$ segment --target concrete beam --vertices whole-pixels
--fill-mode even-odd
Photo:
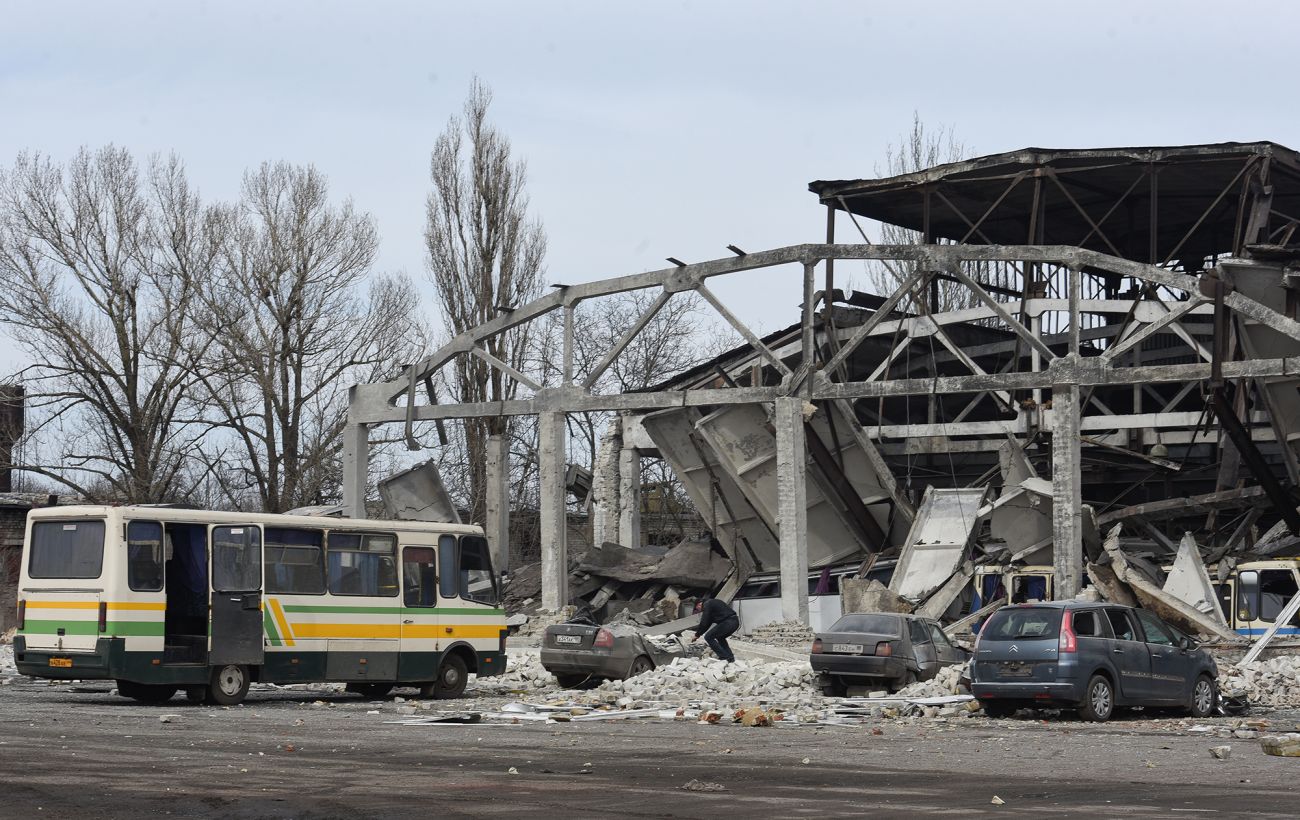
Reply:
[[[506,435],[496,434],[488,436],[486,452],[486,465],[485,532],[488,540],[494,569],[499,573],[509,570],[510,547],[509,538],[509,439]]]
[[[542,559],[541,583],[543,609],[557,611],[568,603],[567,519],[566,512],[565,471],[566,458],[565,447],[567,433],[564,412],[544,412],[539,417],[539,435],[540,527]]]
[[[780,547],[781,606],[783,619],[808,624],[809,618],[808,581],[808,558],[805,543],[807,534],[806,455],[803,409],[804,400],[796,397],[782,397],[774,401],[774,420],[777,455],[778,533]]]
[[[617,541],[620,510],[619,477],[619,457],[622,441],[622,424],[620,418],[615,418],[606,426],[599,441],[592,484],[592,502],[590,510],[593,530],[592,543],[597,546],[609,541]]]
[[[1081,391],[1079,385],[1067,383],[1054,385],[1052,396],[1054,419],[1052,436],[1053,475],[1052,479],[1053,513],[1053,560],[1055,576],[1054,597],[1059,600],[1073,598],[1080,590],[1083,569],[1080,434],[1080,409]]]
[[[343,436],[342,455],[343,465],[342,486],[343,514],[348,517],[359,518],[366,516],[365,502],[367,486],[369,450],[368,429],[364,424],[355,423],[350,420],[344,427]]]
[[[641,546],[641,522],[640,453],[638,449],[625,447],[618,452],[618,544],[635,550]]]

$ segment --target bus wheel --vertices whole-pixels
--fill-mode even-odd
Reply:
[[[118,690],[120,695],[145,704],[160,704],[169,701],[177,690],[176,686],[143,684],[126,681],[118,681]]]
[[[460,697],[466,688],[468,671],[464,661],[458,654],[449,654],[443,661],[439,669],[437,679],[434,685],[434,696],[443,699],[452,699]]]
[[[394,688],[394,684],[380,683],[351,683],[346,685],[345,690],[351,693],[358,694],[365,698],[373,700],[377,700],[385,698]]]
[[[247,668],[241,665],[232,664],[214,668],[208,690],[208,696],[210,701],[218,705],[235,705],[241,703],[246,695],[250,684],[250,680]]]

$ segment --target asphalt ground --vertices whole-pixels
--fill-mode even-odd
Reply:
[[[1300,759],[1266,757],[1255,739],[1225,739],[1189,732],[1193,721],[1131,717],[1096,726],[1062,718],[883,721],[865,726],[751,727],[654,720],[550,724],[392,725],[405,703],[366,701],[353,695],[254,688],[245,704],[231,708],[190,705],[179,696],[165,706],[144,706],[109,694],[111,683],[53,684],[18,677],[0,689],[0,818],[214,818],[647,817],[901,817],[905,816],[1132,817],[1222,816],[1295,817],[1300,811]],[[1295,729],[1295,714],[1264,714],[1276,731]],[[1209,747],[1232,745],[1228,760],[1213,759]],[[715,785],[722,791],[685,790],[692,779]],[[1199,723],[1227,729],[1239,721],[1219,718]],[[438,703],[438,708],[470,708],[468,701]]]

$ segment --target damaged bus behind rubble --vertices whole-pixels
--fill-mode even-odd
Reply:
[[[425,696],[456,697],[464,690],[468,673],[493,676],[504,671],[506,629],[485,538],[480,528],[453,524],[201,511],[147,506],[72,506],[34,510],[29,514],[21,569],[15,659],[20,673],[38,678],[116,680],[119,694],[144,702],[164,703],[182,688],[190,700],[224,704],[241,703],[251,682],[278,683],[341,682],[367,697],[381,697],[396,686],[417,686]]]

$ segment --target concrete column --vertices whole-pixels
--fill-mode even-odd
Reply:
[[[348,517],[363,518],[366,514],[365,504],[367,485],[369,448],[368,437],[368,430],[365,425],[348,421],[343,431],[342,458],[343,462],[342,489],[343,514]]]
[[[502,433],[488,436],[486,451],[486,465],[485,532],[488,540],[494,569],[499,573],[509,570],[510,547],[509,536],[509,438]]]
[[[1080,591],[1083,568],[1081,494],[1080,419],[1081,390],[1077,383],[1054,385],[1052,394],[1053,528],[1054,597],[1059,600],[1072,598]]]
[[[782,619],[809,623],[808,574],[808,560],[806,546],[807,522],[806,473],[806,446],[803,422],[803,399],[796,397],[782,397],[774,401],[774,421],[776,433],[778,513]]]
[[[619,480],[619,458],[622,441],[621,419],[616,417],[611,421],[602,434],[598,447],[592,484],[592,499],[591,512],[593,528],[593,543],[598,546],[608,541],[617,542],[620,511]]]
[[[548,411],[539,414],[540,453],[539,462],[540,494],[540,525],[542,560],[541,584],[542,590],[542,605],[544,609],[557,610],[566,605],[568,600],[566,493],[565,488],[565,453],[566,433],[564,412]]]
[[[637,448],[623,448],[619,451],[618,464],[618,491],[619,497],[618,544],[635,550],[641,546],[640,452]]]

